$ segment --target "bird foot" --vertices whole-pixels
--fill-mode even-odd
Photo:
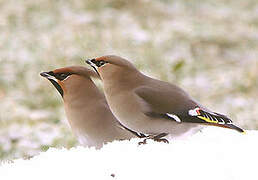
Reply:
[[[169,141],[167,139],[163,138],[161,139],[152,139],[157,142],[161,142],[169,144]]]
[[[138,142],[138,145],[142,145],[147,144],[147,139],[142,140],[144,141]]]
[[[147,139],[151,139],[157,142],[169,143],[170,142],[166,139],[161,137],[163,137],[167,135],[167,133],[162,133],[155,136],[153,135],[146,136],[141,138],[146,138],[144,140],[138,143],[138,145],[148,144],[147,143]]]
[[[168,135],[167,133],[163,133],[159,134],[153,137],[153,140],[157,142],[169,143],[170,142],[166,139],[162,137],[164,137]]]

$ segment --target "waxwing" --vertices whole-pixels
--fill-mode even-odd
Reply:
[[[139,133],[147,134],[151,135],[153,140],[160,141],[167,141],[161,138],[169,134],[173,137],[177,137],[196,132],[203,126],[216,126],[233,129],[240,132],[244,132],[242,129],[234,125],[230,119],[226,116],[209,110],[197,102],[192,98],[183,90],[177,86],[166,82],[151,78],[143,74],[129,61],[121,57],[112,55],[95,58],[90,60],[86,60],[87,64],[91,65],[100,76],[103,82],[105,96],[113,113],[123,125],[130,129]]]
[[[110,110],[108,105],[102,92],[98,89],[94,83],[91,78],[99,78],[98,74],[94,71],[84,67],[78,66],[69,66],[71,67],[66,67],[47,72],[40,73],[40,75],[48,79],[55,87],[61,95],[63,99],[66,115],[70,125],[73,132],[77,137],[80,143],[85,146],[92,147],[101,148],[105,143],[110,142],[116,140],[120,140],[129,139],[136,136],[129,129],[125,129],[114,116]]]

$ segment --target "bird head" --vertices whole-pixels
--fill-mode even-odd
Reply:
[[[99,76],[93,71],[87,68],[80,66],[68,66],[70,67],[66,67],[53,70],[54,71],[44,72],[40,73],[41,76],[44,77],[50,81],[54,86],[60,94],[63,97],[67,90],[72,90],[72,89],[76,90],[77,89],[78,90],[82,84],[82,81],[80,80],[84,80],[83,82],[84,84],[88,82],[91,83],[91,81],[90,77],[94,77],[99,78]],[[90,80],[88,81],[84,81],[86,80]]]
[[[102,79],[109,76],[115,77],[113,76],[120,76],[124,75],[124,73],[132,72],[136,72],[137,71],[135,67],[132,63],[125,59],[121,57],[113,55],[109,55],[105,56],[102,56],[97,58],[91,59],[86,60],[86,63],[90,65],[101,77]]]

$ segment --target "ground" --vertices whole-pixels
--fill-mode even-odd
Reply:
[[[138,146],[139,139],[128,141],[110,143],[106,145],[100,150],[79,147],[68,150],[65,149],[59,150],[52,148],[45,152],[28,160],[17,160],[10,164],[3,164],[0,168],[1,177],[6,180],[21,179],[33,180],[36,179],[75,179],[79,180],[92,179],[117,179],[121,180],[142,179],[179,179],[186,180],[190,179],[207,180],[244,180],[242,179],[254,180],[258,179],[257,168],[255,164],[258,160],[257,152],[258,150],[257,140],[258,136],[258,131],[249,131],[244,135],[231,130],[212,127],[214,128],[208,128],[188,139],[171,141],[169,144],[154,142],[151,140],[145,145]]]
[[[39,76],[38,73],[69,65],[86,65],[83,59],[110,54],[115,54],[128,58],[144,73],[153,77],[179,85],[202,104],[215,111],[226,114],[240,127],[248,129],[258,129],[258,100],[258,5],[257,0],[163,0],[156,1],[144,0],[94,0],[84,1],[60,0],[56,1],[46,0],[9,0],[0,2],[0,108],[0,160],[19,158],[23,157],[27,158],[46,150],[50,147],[63,147],[70,148],[79,144],[71,132],[64,113],[62,99],[49,82]]]

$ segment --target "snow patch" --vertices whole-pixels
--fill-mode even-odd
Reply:
[[[34,157],[30,160],[16,160],[10,164],[5,163],[0,168],[0,173],[1,179],[9,180],[16,179],[25,179],[29,180],[42,179],[74,179],[78,180],[93,179],[117,179],[121,180],[142,179],[177,179],[220,180],[241,180],[245,179],[252,180],[258,179],[257,169],[258,155],[258,146],[257,141],[258,135],[258,131],[247,131],[246,135],[241,134],[231,130],[213,127],[205,129],[186,140],[176,140],[172,141],[168,144],[155,142],[148,140],[146,145],[138,146],[139,139],[134,139],[130,141],[117,141],[106,145],[101,149],[77,147],[70,150],[62,149],[61,150],[53,149]]]

